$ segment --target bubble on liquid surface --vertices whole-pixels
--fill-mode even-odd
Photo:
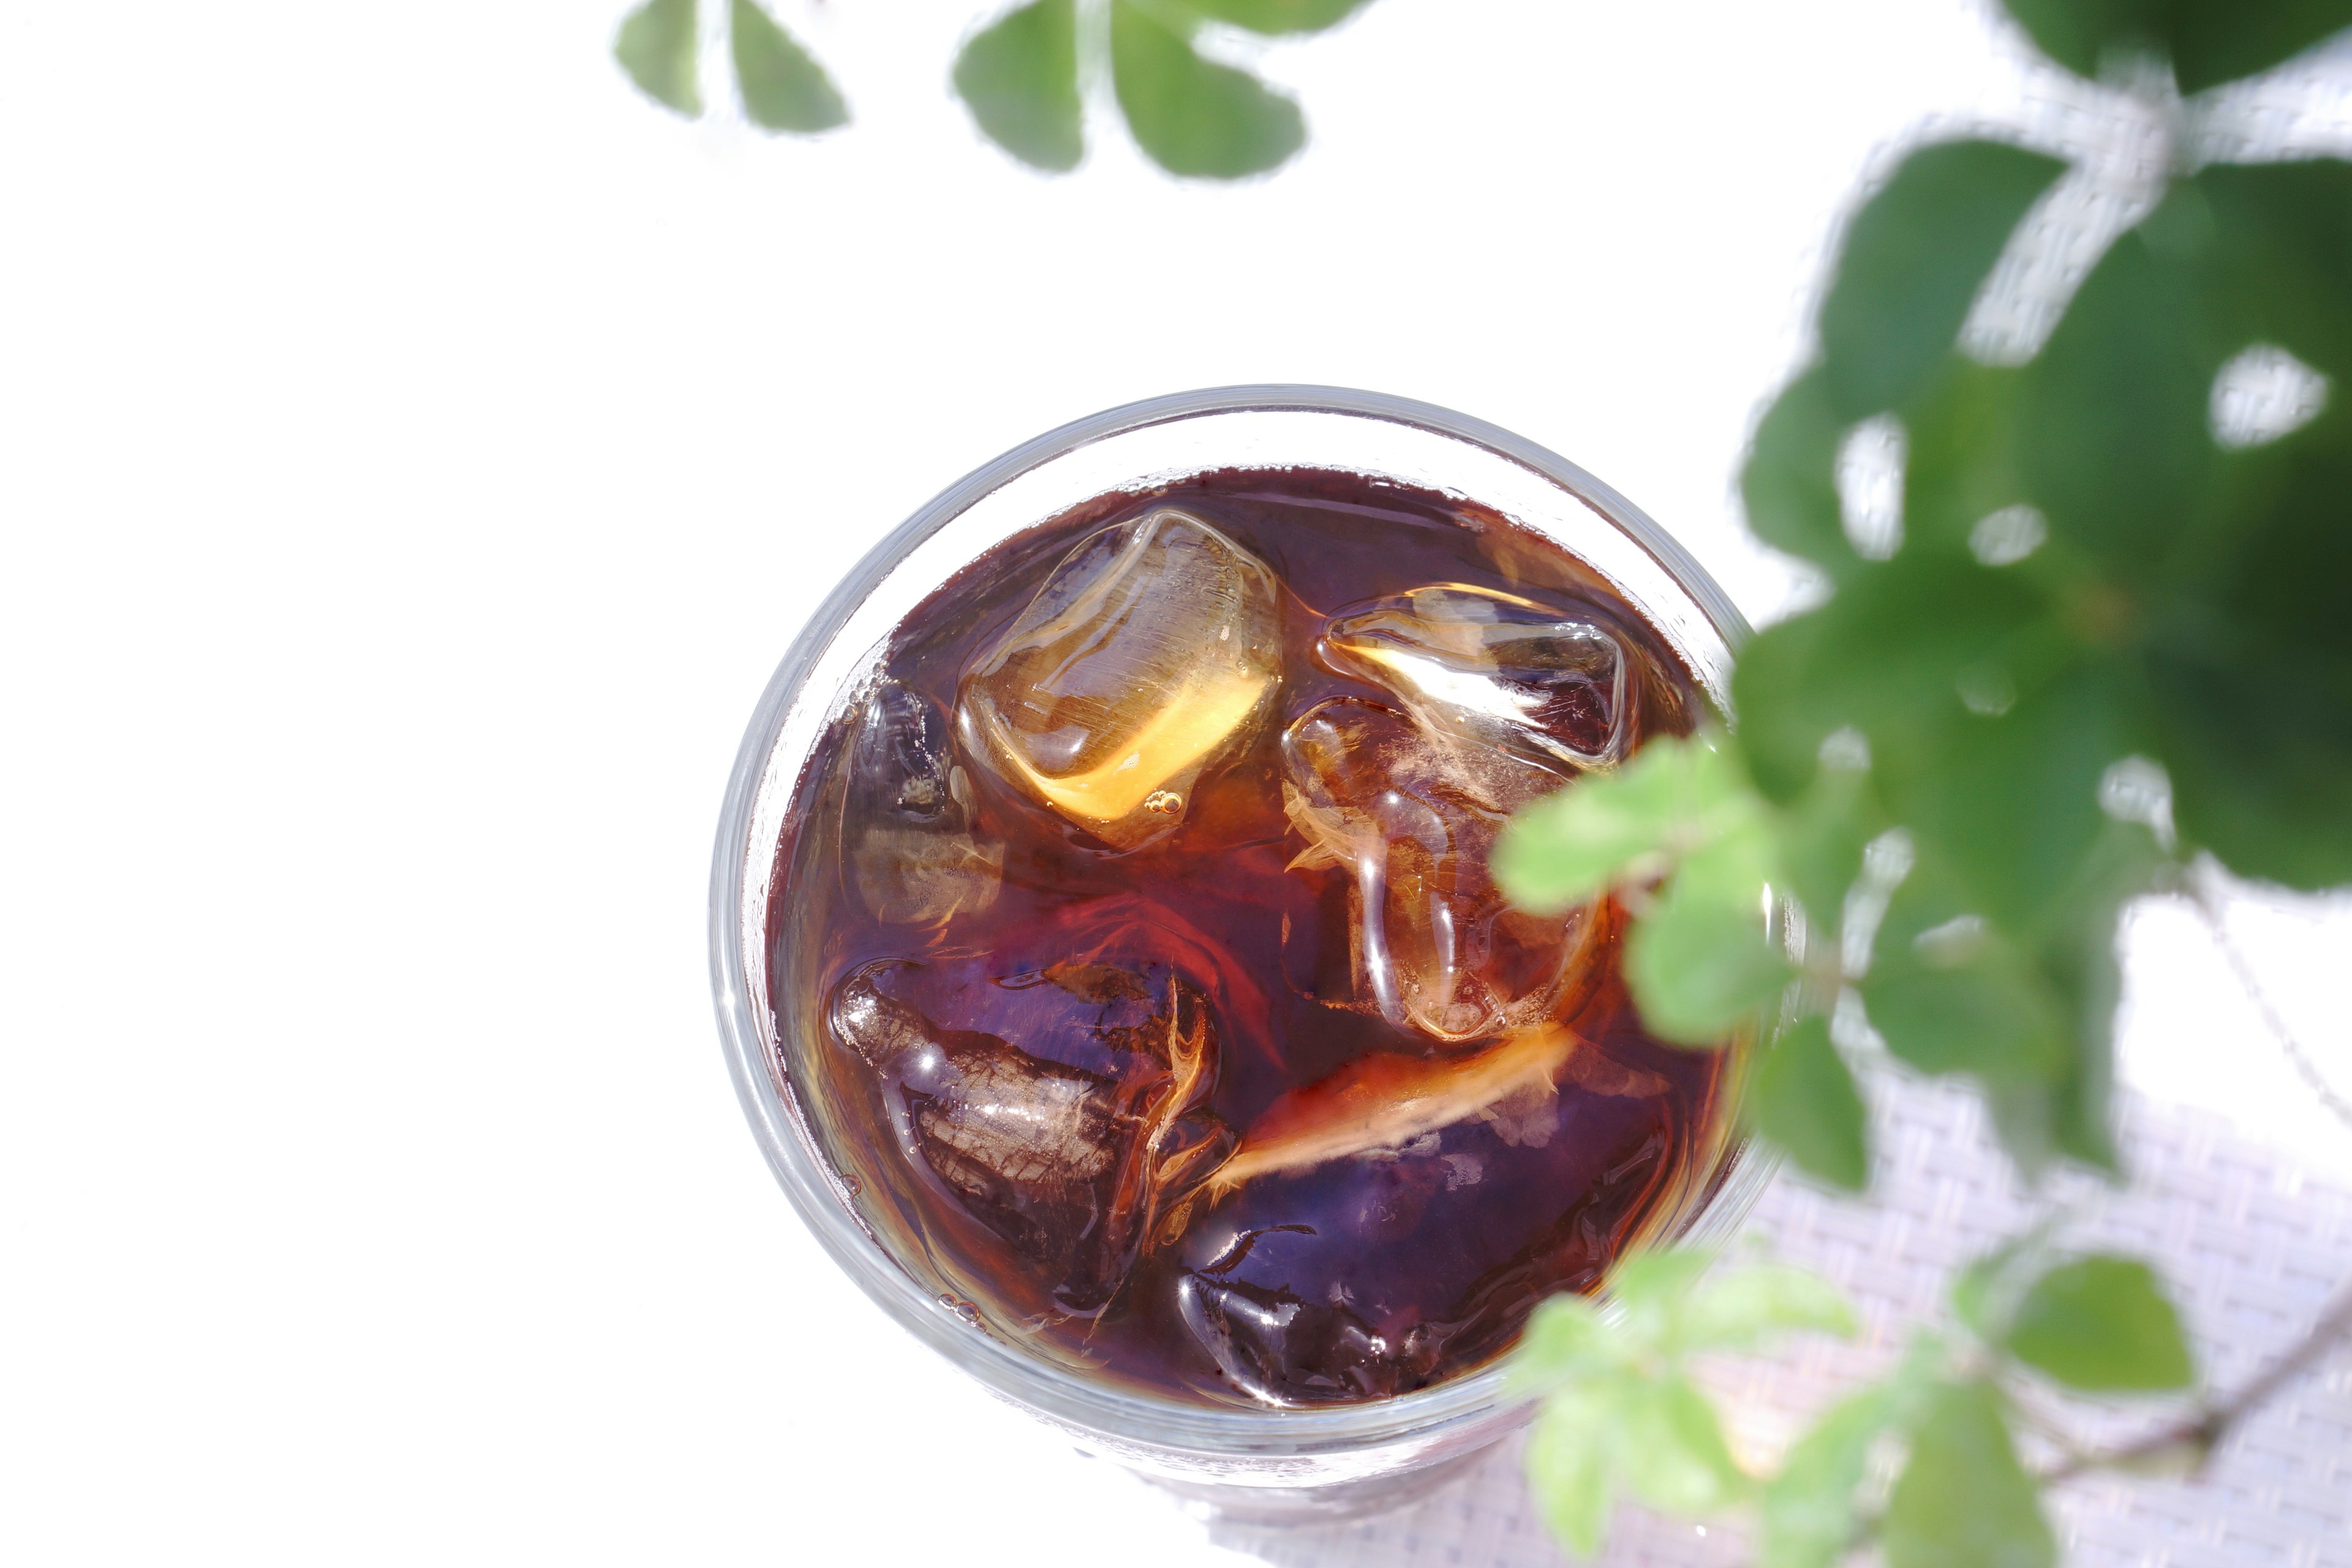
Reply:
[[[1612,765],[1628,750],[1628,658],[1617,637],[1591,620],[1493,590],[1457,584],[1428,585],[1332,620],[1318,646],[1318,658],[1336,670],[1382,685],[1427,731],[1549,766],[1582,769]]]
[[[1279,608],[1276,579],[1263,563],[1200,518],[1167,507],[1087,536],[1057,564],[1031,603],[971,668],[962,684],[957,721],[968,749],[1019,794],[1045,805],[1114,848],[1133,849],[1171,832],[1182,822],[1195,780],[1255,738],[1280,679]]]
[[[1339,864],[1354,873],[1350,902],[1352,961],[1359,996],[1393,1026],[1448,1045],[1484,1039],[1575,1007],[1601,973],[1595,954],[1603,922],[1597,904],[1543,917],[1512,908],[1488,872],[1488,856],[1513,810],[1564,784],[1560,774],[1494,749],[1431,731],[1397,711],[1352,698],[1320,703],[1293,722],[1282,738],[1286,811],[1306,845],[1294,865]]]
[[[857,892],[878,920],[896,924],[936,926],[961,913],[978,912],[993,904],[1001,887],[1004,848],[971,831],[971,788],[950,745],[944,718],[929,700],[898,681],[884,680],[868,695],[857,711],[845,780],[844,837]]]
[[[945,1028],[887,990],[893,971],[912,967],[884,962],[856,970],[835,989],[827,1016],[832,1037],[879,1077],[891,1125],[910,1168],[932,1175],[950,1197],[1029,1264],[1064,1310],[1096,1313],[1118,1292],[1158,1215],[1215,1167],[1233,1145],[1232,1131],[1205,1106],[1216,1080],[1216,1047],[1207,1008],[1197,995],[1175,982],[1150,1005],[1142,977],[1097,965],[1059,965],[1029,978],[1045,990],[1024,1013],[1047,1038],[1034,1051],[990,1034]]]

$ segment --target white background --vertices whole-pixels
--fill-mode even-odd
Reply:
[[[856,555],[932,492],[1014,442],[1101,406],[1190,385],[1284,379],[1369,386],[1450,405],[1516,429],[1595,470],[1680,534],[1759,620],[1786,605],[1792,576],[1742,539],[1728,487],[1753,407],[1797,356],[1806,294],[1841,200],[1889,142],[1928,113],[2010,112],[2030,90],[2014,41],[1958,0],[1609,5],[1591,0],[1383,0],[1338,35],[1261,51],[1262,68],[1302,94],[1315,141],[1294,167],[1241,189],[1180,185],[1150,170],[1100,113],[1078,174],[1038,177],[980,142],[943,82],[974,5],[931,0],[781,5],[843,84],[857,122],[814,142],[676,121],[635,95],[605,54],[619,4],[445,0],[391,5],[13,2],[0,15],[0,1556],[15,1562],[758,1562],[951,1564],[1200,1561],[1199,1532],[929,1361],[833,1272],[772,1184],[732,1101],[706,1001],[703,903],[709,833],[742,721],[802,617]],[[2161,910],[2140,923],[2129,1039],[2139,1081],[2329,1148],[2192,922]],[[2338,1047],[2347,923],[2250,908],[2242,929],[2300,1028]]]

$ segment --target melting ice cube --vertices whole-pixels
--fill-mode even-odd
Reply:
[[[1496,751],[1431,734],[1401,713],[1352,698],[1319,703],[1294,722],[1283,737],[1285,809],[1307,845],[1294,865],[1343,864],[1354,872],[1351,933],[1359,987],[1389,1023],[1447,1044],[1482,1039],[1569,1011],[1599,975],[1590,952],[1602,924],[1590,907],[1554,916],[1536,916],[1511,907],[1488,874],[1487,858],[1511,810],[1563,784],[1559,774]]]
[[[1500,592],[1458,584],[1426,586],[1331,621],[1318,645],[1318,655],[1336,670],[1382,684],[1425,729],[1469,743],[1493,748],[1546,765],[1586,769],[1612,764],[1626,748],[1627,658],[1614,635],[1586,619]]]
[[[859,710],[850,752],[844,805],[844,836],[857,891],[878,920],[898,924],[940,925],[957,914],[987,909],[1000,892],[1003,847],[971,832],[970,784],[953,759],[942,717],[927,699],[898,681],[886,680],[876,688]]]
[[[970,750],[1012,785],[1118,849],[1136,848],[1167,834],[1182,822],[1196,779],[1245,745],[1257,731],[1280,677],[1278,597],[1275,579],[1263,564],[1197,516],[1166,508],[1087,536],[1059,563],[1029,605],[968,674],[958,707],[960,730]]]
[[[1214,1084],[1216,1054],[1207,1011],[1198,997],[1175,985],[1150,1028],[1108,1036],[1091,1025],[1101,1014],[1099,966],[1044,977],[1069,997],[1062,1027],[1088,1034],[1092,1047],[1112,1046],[1116,1071],[1095,1071],[1033,1053],[993,1036],[943,1028],[882,988],[888,963],[859,968],[835,988],[828,1013],[832,1035],[882,1078],[894,1131],[909,1163],[936,1176],[952,1198],[1039,1270],[1058,1303],[1074,1313],[1100,1310],[1123,1283],[1159,1212],[1207,1174],[1233,1146],[1230,1129],[1204,1107]]]

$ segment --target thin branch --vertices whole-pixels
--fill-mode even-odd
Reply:
[[[2191,897],[2231,969],[2294,1068],[2324,1106],[2347,1127],[2352,1127],[2352,1104],[2332,1086],[2288,1027],[2227,930],[2226,924],[2206,889],[2199,889]]]
[[[2120,1446],[2074,1457],[2041,1474],[2044,1485],[2056,1484],[2094,1469],[2128,1469],[2145,1462],[2178,1455],[2200,1465],[2236,1425],[2272,1398],[2281,1387],[2314,1365],[2352,1331],[2352,1288],[2346,1288],[2327,1308],[2304,1340],[2236,1394],[2189,1419]]]

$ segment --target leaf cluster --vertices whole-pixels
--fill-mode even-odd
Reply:
[[[952,64],[950,81],[983,134],[1025,164],[1053,173],[1072,170],[1085,156],[1085,83],[1107,75],[1119,111],[1139,147],[1165,171],[1185,176],[1232,179],[1276,169],[1305,144],[1305,120],[1297,101],[1247,70],[1204,55],[1198,46],[1202,30],[1221,26],[1267,37],[1320,32],[1348,18],[1369,0],[1024,0],[969,36]],[[751,122],[772,131],[812,133],[845,123],[847,107],[820,64],[753,0],[729,0],[731,49],[741,101]],[[703,110],[698,75],[698,0],[647,0],[621,25],[614,55],[637,86],[654,100],[689,118]]]
[[[2036,1233],[2007,1246],[1963,1272],[1955,1284],[1952,1323],[1943,1331],[1922,1331],[1890,1372],[1825,1408],[1767,1472],[1749,1469],[1734,1459],[1717,1408],[1689,1374],[1685,1359],[1698,1353],[1757,1351],[1792,1331],[1853,1335],[1854,1314],[1832,1286],[1803,1270],[1765,1264],[1710,1277],[1706,1254],[1670,1250],[1629,1260],[1610,1281],[1608,1309],[1579,1297],[1555,1300],[1538,1310],[1511,1366],[1517,1385],[1542,1396],[1526,1459],[1530,1486],[1556,1535],[1579,1556],[1597,1552],[1621,1495],[1668,1514],[1706,1517],[1739,1510],[1753,1515],[1758,1568],[1826,1568],[1875,1533],[1891,1568],[2050,1568],[2057,1548],[2041,1505],[2042,1480],[2021,1460],[2015,1432],[2022,1391],[2038,1381],[2070,1394],[2166,1393],[2188,1386],[2194,1374],[2177,1317],[2152,1273],[2139,1261],[2113,1256],[2060,1257]]]

